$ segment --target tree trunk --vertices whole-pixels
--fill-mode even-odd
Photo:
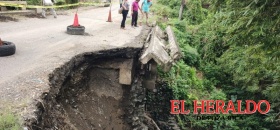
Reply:
[[[185,5],[185,0],[182,0],[181,2],[181,6],[179,12],[179,20],[182,20],[183,9]]]
[[[3,44],[2,40],[1,39],[0,37],[0,46],[4,45]]]

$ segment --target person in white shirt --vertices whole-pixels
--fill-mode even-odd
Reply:
[[[53,4],[51,0],[43,0],[43,6],[53,6]],[[57,18],[57,15],[54,9],[55,8],[49,8],[51,11],[52,15],[54,15],[54,18]],[[46,17],[46,10],[48,9],[43,8],[42,10],[42,14],[45,19]]]

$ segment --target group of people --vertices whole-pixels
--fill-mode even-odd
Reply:
[[[144,17],[145,14],[146,18],[146,23],[148,26],[148,18],[149,10],[152,5],[152,1],[150,0],[143,0],[141,7],[139,5],[140,0],[135,0],[132,4],[131,12],[132,18],[131,26],[134,27],[138,27],[137,22],[138,24],[138,11],[139,9],[142,14],[142,18],[140,22],[140,26],[142,22],[142,21]],[[128,1],[129,0],[120,0],[120,8],[123,8],[122,14],[123,18],[121,24],[121,29],[125,29],[125,24],[126,20],[129,10],[130,5]]]
[[[140,0],[136,0],[132,3],[131,12],[132,19],[131,26],[134,27],[138,27],[137,22],[138,24],[138,10],[142,13],[142,17],[140,23],[141,26],[144,19],[144,15],[146,18],[146,23],[148,26],[148,18],[149,10],[152,5],[152,1],[150,0],[143,0],[141,7],[139,5]],[[121,29],[125,29],[125,24],[128,13],[130,8],[130,4],[128,0],[120,0],[120,8],[123,8],[122,14],[123,18],[121,24]],[[52,0],[43,0],[43,5],[46,6],[52,6],[53,4]],[[57,18],[57,15],[54,9],[52,8],[50,8],[51,11],[54,16],[54,18]],[[43,17],[46,17],[45,11],[47,10],[45,9],[43,9],[42,12]]]

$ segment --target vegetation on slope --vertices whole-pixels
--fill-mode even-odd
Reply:
[[[160,26],[164,28],[168,25],[172,26],[184,55],[183,59],[174,66],[171,72],[161,74],[162,79],[166,81],[172,89],[174,94],[174,99],[183,99],[188,101],[186,106],[192,106],[192,100],[211,99],[231,100],[236,95],[238,100],[268,100],[271,105],[271,110],[268,114],[264,115],[257,114],[249,115],[243,120],[228,121],[228,120],[218,122],[209,120],[209,121],[196,120],[192,115],[177,116],[182,128],[203,129],[207,128],[212,129],[244,129],[248,130],[259,129],[279,129],[280,125],[280,81],[280,64],[279,60],[280,56],[280,0],[212,0],[187,0],[182,14],[182,20],[178,18],[182,0],[157,0],[157,2],[153,7],[153,11],[156,15]],[[210,8],[202,8],[206,6],[210,4]]]

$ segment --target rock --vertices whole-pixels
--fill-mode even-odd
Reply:
[[[139,120],[139,117],[133,117],[132,120],[134,121]]]

